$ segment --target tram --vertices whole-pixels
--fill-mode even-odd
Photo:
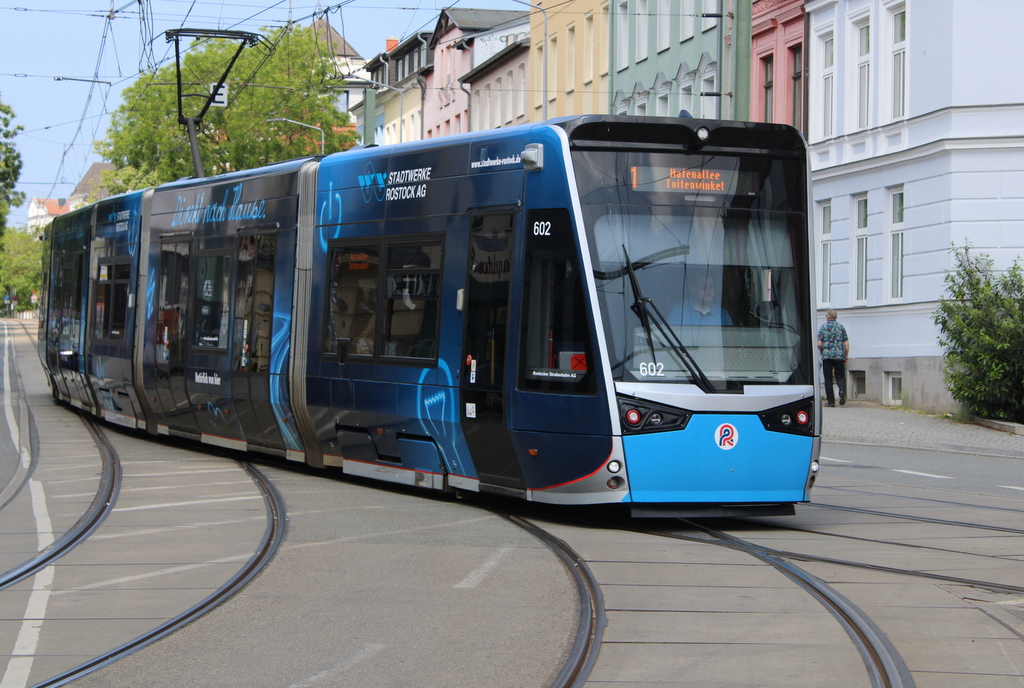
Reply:
[[[818,467],[821,416],[815,353],[807,147],[798,131],[783,125],[693,119],[585,116],[395,145],[368,147],[201,179],[188,179],[104,200],[54,219],[39,348],[56,398],[118,425],[345,471],[349,474],[438,490],[488,492],[560,505],[621,504],[637,517],[792,513],[794,504],[808,500]]]

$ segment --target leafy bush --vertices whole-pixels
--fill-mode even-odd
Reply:
[[[957,268],[947,274],[945,280],[948,298],[941,298],[934,319],[940,330],[939,342],[945,349],[945,380],[951,395],[972,413],[979,416],[1024,423],[1024,275],[1018,260],[1005,272],[993,272],[991,258],[984,254],[972,256],[969,245],[962,248],[952,248]]]

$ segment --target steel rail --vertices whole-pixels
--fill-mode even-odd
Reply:
[[[89,536],[106,518],[112,510],[120,489],[122,473],[118,454],[94,419],[83,412],[79,411],[80,418],[92,436],[101,457],[101,477],[95,496],[89,507],[72,527],[62,536],[34,557],[0,575],[0,590],[4,590],[33,575],[52,564],[86,540]]]
[[[267,525],[260,545],[243,567],[222,586],[196,605],[152,630],[118,647],[76,667],[36,684],[32,688],[46,688],[63,685],[108,665],[165,637],[209,612],[225,602],[242,589],[269,564],[284,538],[286,526],[284,501],[274,485],[255,467],[245,462],[238,461],[239,465],[246,471],[262,493],[268,516]]]
[[[679,539],[695,540],[727,547],[747,554],[775,568],[809,593],[833,615],[848,634],[863,660],[873,688],[914,688],[915,684],[910,672],[895,647],[869,617],[856,606],[820,579],[794,565],[788,563],[768,549],[691,521],[682,521],[690,527],[715,539],[709,540],[656,531],[642,531],[648,534]]]
[[[552,684],[552,688],[582,688],[586,683],[597,657],[606,620],[603,599],[599,585],[586,563],[567,543],[526,519],[490,505],[489,508],[492,512],[536,537],[557,555],[576,584],[580,606],[576,637],[565,663]]]

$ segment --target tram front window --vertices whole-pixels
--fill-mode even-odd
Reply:
[[[796,165],[771,159],[577,151],[575,160],[600,307],[604,320],[614,380],[628,382],[695,384],[706,392],[739,391],[746,385],[804,385],[812,383],[812,353],[805,332],[810,309],[806,283],[807,255],[805,218],[801,212],[803,176]]]

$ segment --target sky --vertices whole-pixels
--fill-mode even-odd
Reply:
[[[14,141],[23,163],[18,190],[26,194],[26,202],[11,211],[7,224],[14,227],[27,223],[28,198],[67,198],[92,163],[102,161],[93,151],[93,140],[105,138],[110,115],[121,103],[120,92],[149,67],[174,63],[174,46],[162,35],[166,30],[184,28],[259,31],[264,27],[280,27],[290,20],[308,26],[316,11],[328,10],[327,18],[365,60],[383,51],[387,37],[405,38],[420,30],[431,30],[443,6],[527,10],[514,0],[346,0],[342,2],[299,0],[0,0],[0,101],[14,110],[14,124],[24,128]]]

